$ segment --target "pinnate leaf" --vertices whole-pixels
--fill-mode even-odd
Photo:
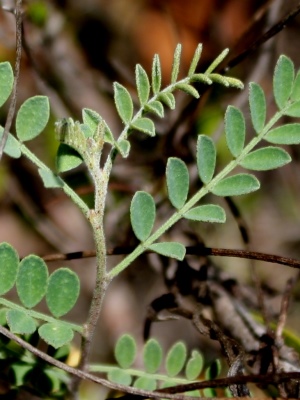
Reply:
[[[164,108],[161,102],[156,100],[154,100],[144,106],[145,110],[146,111],[150,112],[160,117],[161,119],[164,115]]]
[[[146,72],[141,65],[137,65],[136,68],[135,72],[137,89],[139,99],[142,106],[148,101],[150,92],[150,85],[148,76]]]
[[[11,331],[16,334],[32,334],[36,329],[37,325],[34,319],[26,314],[26,312],[19,310],[14,310],[12,309],[7,312],[7,322]]]
[[[237,108],[233,106],[228,106],[225,116],[225,131],[227,144],[231,153],[234,157],[238,157],[243,149],[244,145],[245,137],[245,120],[243,115],[241,111]]]
[[[204,362],[203,357],[197,350],[193,350],[191,358],[188,361],[186,365],[185,374],[186,374],[186,378],[191,381],[197,379],[199,376],[203,368]]]
[[[152,67],[152,89],[154,94],[157,94],[160,90],[161,86],[161,82],[162,78],[160,61],[159,56],[156,54],[154,57]]]
[[[59,174],[60,173],[65,172],[73,169],[80,165],[83,161],[83,160],[80,154],[72,147],[63,143],[60,143],[57,153],[56,158],[56,168]]]
[[[166,367],[167,374],[171,377],[178,375],[184,366],[186,360],[187,354],[187,350],[185,344],[182,342],[176,342],[171,348],[168,352],[167,354],[165,367]]]
[[[114,353],[116,360],[120,366],[120,367],[125,369],[130,367],[133,363],[136,357],[137,352],[137,348],[136,343],[134,339],[131,335],[127,334],[121,336],[117,342],[114,351]]]
[[[143,359],[146,372],[153,374],[157,372],[161,364],[162,360],[162,349],[160,345],[156,339],[150,338],[146,343],[143,350]]]
[[[226,220],[226,214],[223,208],[217,205],[209,204],[210,205],[205,205],[194,207],[184,214],[184,218],[191,220],[198,221],[216,223],[224,223]]]
[[[213,194],[224,197],[225,196],[232,196],[245,194],[253,192],[259,189],[260,185],[259,181],[255,176],[248,174],[238,174],[225,178],[216,184],[212,190]]]
[[[156,243],[149,246],[148,249],[153,251],[159,254],[164,256],[173,258],[181,261],[184,259],[186,251],[185,247],[180,243],[174,242],[163,242],[159,243]]]
[[[56,349],[61,347],[66,344],[70,343],[73,338],[74,334],[72,329],[68,326],[61,323],[57,322],[55,323],[46,323],[41,326],[38,330],[40,337],[47,343]]]
[[[293,89],[294,77],[294,66],[292,61],[288,57],[281,55],[278,60],[274,72],[273,81],[273,85],[274,97],[277,105],[281,110],[285,106],[288,100],[291,95]]]
[[[290,124],[286,124],[273,129],[269,131],[265,137],[265,141],[266,140],[271,143],[278,144],[287,144],[285,145],[299,144],[300,142],[300,124],[298,123],[292,123]]]
[[[199,175],[201,180],[204,184],[208,184],[211,180],[213,176],[215,170],[216,160],[216,151],[215,146],[211,138],[205,135],[199,135],[197,142],[197,166]]]
[[[65,314],[71,310],[75,304],[78,298],[80,289],[80,282],[78,277],[76,273],[71,270],[67,268],[59,268],[51,274],[49,278],[46,296],[46,301],[49,309],[54,316],[58,318]]]
[[[168,159],[166,171],[166,176],[168,191],[169,198],[172,204],[175,208],[180,209],[185,203],[187,198],[189,187],[189,175],[187,167],[185,163],[181,159],[172,157]]]
[[[258,134],[262,130],[265,124],[266,114],[266,104],[265,95],[263,90],[260,85],[252,82],[249,86],[249,99],[250,111],[252,123],[254,129]]]
[[[48,276],[48,270],[46,265],[44,261],[39,257],[35,255],[29,255],[20,262],[19,267],[16,284],[18,294],[21,301],[24,306],[28,308],[32,308],[41,301],[45,294],[46,293]]]
[[[18,254],[14,248],[9,244],[4,242],[0,244],[0,295],[2,295],[9,291],[14,285],[16,281],[18,268],[19,264],[19,258]]]
[[[10,63],[8,62],[1,62],[0,65],[0,107],[6,102],[12,91],[13,87],[14,80],[14,76],[12,68]]]
[[[132,99],[129,92],[128,91],[124,86],[116,82],[115,82],[113,86],[114,88],[114,98],[116,107],[119,115],[122,120],[125,124],[129,124],[132,118],[133,112],[133,104]]]
[[[48,97],[44,96],[36,96],[28,99],[22,104],[17,114],[16,121],[16,130],[17,136],[21,141],[25,141],[30,140],[34,138],[40,134],[46,126],[48,122],[50,113],[49,101]]]
[[[131,128],[133,128],[137,130],[147,134],[152,137],[155,136],[155,126],[152,120],[148,118],[142,117],[140,118],[139,118],[131,124]]]
[[[141,241],[145,241],[149,237],[152,230],[155,219],[156,211],[155,204],[153,199],[151,195],[143,191],[139,191],[135,193],[131,202],[130,211],[131,222],[133,230],[137,238]]]
[[[41,168],[37,170],[42,180],[45,187],[46,188],[59,188],[63,186],[63,180],[58,176],[54,174],[51,170],[48,170],[42,169]]]
[[[243,167],[252,170],[262,171],[274,169],[278,168],[290,162],[291,158],[289,154],[284,150],[280,148],[271,146],[256,150],[248,154],[243,160],[240,164]]]

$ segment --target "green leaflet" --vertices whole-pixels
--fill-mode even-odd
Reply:
[[[114,369],[109,371],[108,375],[108,379],[112,382],[125,385],[128,386],[131,384],[132,380],[132,379],[131,375],[127,372],[119,368],[114,368]]]
[[[298,71],[295,78],[291,95],[290,99],[293,101],[299,101],[300,99],[300,71]]]
[[[132,128],[147,134],[152,137],[155,136],[155,126],[152,120],[148,118],[142,117],[136,120],[131,124],[131,128]]]
[[[216,151],[215,146],[211,138],[205,135],[199,135],[197,142],[197,166],[199,175],[201,180],[204,184],[208,184],[211,180],[213,176],[215,170],[216,160]]]
[[[157,384],[156,379],[148,377],[140,377],[136,379],[133,385],[133,387],[145,390],[153,391],[157,388]]]
[[[119,338],[115,347],[114,354],[117,361],[120,366],[120,367],[125,369],[130,367],[133,363],[136,357],[137,353],[136,343],[134,339],[131,335],[125,334]]]
[[[66,325],[58,322],[56,323],[46,323],[41,326],[38,330],[40,337],[47,343],[53,347],[57,349],[61,347],[66,344],[70,343],[73,338],[74,334],[72,329]]]
[[[25,313],[24,311],[10,309],[7,313],[7,321],[10,329],[13,333],[18,334],[31,334],[36,331],[37,326],[36,321]]]
[[[175,98],[173,94],[169,92],[163,92],[158,95],[158,100],[162,101],[165,104],[172,110],[176,109],[175,108],[176,103],[175,102]]]
[[[189,187],[189,175],[187,167],[183,161],[177,158],[172,157],[168,159],[166,170],[166,178],[167,182],[168,194],[170,201],[175,208],[180,209],[185,203],[187,198]]]
[[[298,123],[292,123],[290,124],[286,124],[273,129],[268,132],[264,138],[266,140],[271,143],[278,144],[287,144],[285,145],[299,144],[300,142],[300,124]]]
[[[13,158],[18,158],[20,157],[22,153],[21,154],[20,144],[16,138],[10,133],[9,132],[7,139],[4,149],[4,153],[8,155]],[[1,140],[3,135],[4,129],[1,125],[0,127],[0,140]]]
[[[0,107],[6,102],[12,92],[14,80],[14,76],[12,68],[10,63],[8,62],[1,62],[0,65]]]
[[[227,196],[232,196],[245,194],[250,193],[259,189],[260,185],[259,181],[255,176],[248,174],[237,174],[232,176],[225,178],[216,184],[212,190],[213,194],[224,197]]]
[[[21,106],[17,114],[16,121],[16,130],[17,136],[20,141],[27,141],[32,139],[38,136],[43,130],[46,126],[48,122],[50,114],[50,110],[49,101],[48,97],[44,96],[35,96],[26,100]]]
[[[201,373],[204,365],[204,360],[202,354],[197,351],[198,350],[193,350],[192,353],[191,357],[188,361],[186,365],[185,374],[187,379],[191,381],[197,379]]]
[[[171,84],[173,84],[177,81],[179,72],[180,62],[181,52],[182,48],[181,44],[178,44],[175,49],[173,62],[171,76]]]
[[[164,114],[164,108],[161,102],[156,100],[154,100],[145,105],[145,111],[150,112],[160,117],[161,118],[163,118]]]
[[[149,237],[152,230],[155,219],[156,214],[156,210],[154,201],[151,195],[143,191],[139,191],[135,193],[131,202],[130,210],[131,224],[134,232],[136,236],[139,240],[143,242]]]
[[[297,101],[291,104],[284,110],[284,114],[291,117],[300,117],[300,100]]]
[[[114,87],[114,99],[117,111],[120,117],[125,124],[129,124],[132,118],[133,114],[133,103],[130,95],[127,89],[123,86],[117,82],[114,82],[113,89]]]
[[[186,345],[182,342],[176,342],[171,348],[168,352],[167,354],[165,366],[168,375],[171,377],[178,375],[179,373],[183,368],[186,361],[187,353]]]
[[[209,204],[210,205],[205,205],[194,207],[184,214],[184,218],[191,220],[202,222],[220,223],[224,223],[226,220],[226,214],[223,208],[217,205]]]
[[[231,153],[234,157],[238,157],[242,151],[244,146],[245,136],[246,131],[245,126],[245,120],[243,115],[241,111],[237,108],[233,106],[229,106],[226,111],[225,116],[225,131],[227,144]]]
[[[131,146],[129,141],[125,139],[115,143],[116,146],[121,155],[125,158],[128,157],[130,150]]]
[[[161,69],[160,60],[158,55],[156,54],[154,57],[152,67],[152,89],[154,94],[156,94],[160,91],[161,85],[162,76]]]
[[[263,90],[260,85],[253,82],[249,84],[249,102],[252,125],[257,134],[262,130],[265,124],[266,114],[266,104],[265,95]]]
[[[256,150],[246,155],[242,162],[239,164],[243,167],[247,169],[260,171],[264,171],[278,168],[290,162],[291,158],[289,154],[284,150],[280,148],[271,146]]]
[[[83,160],[81,156],[74,148],[69,146],[69,145],[62,143],[60,143],[56,156],[56,169],[58,173],[60,173],[68,171],[73,169],[82,164]]]
[[[225,58],[229,52],[229,49],[224,49],[220,54],[211,64],[207,69],[205,72],[207,74],[211,73],[214,69],[216,69],[218,65],[222,64],[221,63]]]
[[[197,90],[191,85],[184,83],[178,83],[180,84],[176,84],[176,89],[178,89],[198,99],[200,96]]]
[[[16,281],[18,268],[19,264],[19,258],[18,254],[14,248],[9,244],[4,242],[0,244],[0,295],[2,295],[9,291],[14,285]]]
[[[156,243],[149,246],[148,249],[153,251],[159,254],[164,256],[173,258],[181,261],[184,259],[186,251],[184,246],[180,243],[174,242],[163,242],[159,243]]]
[[[48,270],[46,265],[44,261],[39,257],[35,255],[29,255],[23,259],[20,263],[16,283],[17,291],[20,299],[23,305],[28,308],[32,308],[40,302],[46,293],[48,276]]]
[[[80,289],[80,282],[78,276],[71,270],[67,268],[59,268],[50,275],[46,295],[46,301],[49,309],[54,316],[58,318],[65,314],[71,310],[75,304],[78,298]]]
[[[273,87],[274,97],[277,105],[279,109],[283,109],[291,95],[293,89],[294,75],[294,66],[292,61],[288,57],[281,55],[278,60],[274,71],[273,80]]]
[[[95,111],[87,108],[84,108],[82,111],[82,117],[84,124],[88,126],[91,132],[91,136],[93,135],[102,119],[100,115]]]
[[[203,48],[202,44],[198,44],[198,45],[195,52],[188,72],[188,76],[191,77],[195,72],[201,56],[202,52],[202,48]]]
[[[156,339],[150,338],[146,343],[143,350],[143,359],[146,372],[153,374],[157,372],[161,365],[162,361],[162,349],[160,345]]]
[[[38,172],[42,180],[45,187],[46,188],[58,188],[63,187],[63,183],[64,184],[62,179],[56,175],[51,171],[50,170],[38,169]]]
[[[135,71],[135,75],[137,90],[138,95],[141,106],[143,106],[148,101],[150,93],[150,85],[148,76],[146,72],[141,65],[137,65]]]

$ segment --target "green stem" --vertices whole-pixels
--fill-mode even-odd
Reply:
[[[217,175],[210,182],[210,183],[200,189],[181,209],[177,211],[159,228],[145,241],[138,246],[135,250],[126,257],[108,273],[109,279],[112,279],[125,269],[152,244],[177,222],[183,217],[185,213],[191,209],[196,203],[208,193],[237,166],[252,149],[258,144],[277,121],[281,118],[285,111],[283,110],[277,112],[264,128],[260,134],[253,138],[243,150],[240,155],[240,156],[233,160]]]

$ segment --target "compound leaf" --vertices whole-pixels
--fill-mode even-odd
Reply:
[[[252,123],[254,129],[258,134],[262,130],[265,124],[266,114],[266,104],[265,95],[263,90],[259,84],[251,82],[249,85],[249,99],[250,111]]]
[[[49,101],[48,97],[44,96],[35,96],[26,100],[21,106],[17,114],[16,121],[16,130],[17,136],[21,141],[25,141],[30,140],[38,136],[43,130],[46,126],[48,122],[50,113]]]
[[[120,366],[120,367],[125,369],[130,367],[133,363],[136,357],[137,352],[137,348],[136,343],[134,339],[131,335],[127,334],[125,334],[119,338],[116,344],[114,351],[114,353],[116,360]]]
[[[133,104],[132,99],[129,92],[128,91],[125,87],[117,82],[114,82],[113,86],[114,88],[114,98],[116,107],[119,115],[122,120],[125,124],[129,124],[132,118],[133,112]]]
[[[7,322],[11,331],[16,334],[32,334],[36,329],[37,325],[35,320],[31,317],[27,315],[25,311],[15,310],[12,309],[7,312]]]
[[[203,357],[197,350],[193,350],[191,358],[188,361],[186,365],[185,372],[186,378],[191,381],[197,379],[201,373],[202,369],[203,369],[204,363]]]
[[[154,94],[157,94],[159,91],[161,86],[161,82],[162,78],[160,61],[159,56],[156,54],[154,57],[152,67],[152,89]]]
[[[143,358],[145,369],[149,374],[153,374],[157,372],[161,364],[162,360],[162,349],[158,341],[152,338],[148,340],[144,346],[143,353]]]
[[[12,91],[14,82],[14,76],[12,68],[10,63],[8,62],[1,62],[0,65],[0,107],[6,102]]]
[[[266,140],[271,143],[278,144],[287,144],[285,145],[299,144],[300,142],[300,124],[298,123],[292,123],[290,124],[286,124],[273,129],[268,132],[264,138]]]
[[[152,113],[160,117],[161,118],[163,118],[164,114],[164,108],[161,102],[156,100],[154,100],[144,106],[146,112],[147,111]]]
[[[175,98],[173,94],[169,92],[162,92],[164,93],[160,93],[158,97],[158,100],[160,100],[165,104],[172,110],[176,109],[175,108]]]
[[[286,104],[292,92],[294,80],[294,66],[292,61],[287,57],[282,54],[279,58],[275,67],[273,78],[273,85],[274,97],[277,105],[279,109],[282,109]]]
[[[75,304],[78,298],[80,289],[80,282],[78,277],[76,273],[71,270],[67,268],[59,268],[50,275],[48,282],[46,297],[46,301],[49,309],[54,316],[58,318],[65,314],[71,310]]]
[[[137,130],[147,134],[150,136],[154,137],[155,135],[155,126],[152,120],[148,118],[142,117],[140,118],[139,118],[131,124],[131,128],[133,128]]]
[[[189,175],[187,167],[185,163],[179,158],[172,157],[168,159],[166,170],[166,178],[167,182],[168,194],[170,201],[175,208],[180,209],[185,203],[187,198],[189,187]]]
[[[178,44],[175,49],[173,62],[171,76],[171,84],[174,84],[177,80],[179,72],[180,63],[180,59],[182,47],[180,44]]]
[[[131,222],[133,230],[137,238],[141,241],[145,241],[149,236],[152,230],[155,219],[156,211],[155,204],[153,199],[151,195],[143,191],[137,191],[133,197],[131,202],[130,211]]]
[[[179,374],[182,369],[184,366],[186,359],[187,355],[187,351],[186,346],[183,342],[176,342],[171,348],[168,352],[166,358],[166,365],[165,365],[168,376],[173,377]]]
[[[131,384],[132,380],[132,379],[131,375],[127,372],[119,368],[115,368],[109,371],[107,376],[110,381],[115,383],[122,384],[128,386]]]
[[[32,308],[41,301],[45,294],[46,293],[48,276],[48,270],[46,265],[44,261],[39,257],[35,255],[29,255],[20,262],[17,276],[16,285],[18,294],[21,301],[24,306],[28,308]]]
[[[148,76],[146,72],[141,65],[137,65],[135,70],[135,74],[137,89],[139,99],[142,106],[148,101],[150,92],[150,85]]]
[[[233,106],[229,106],[226,111],[225,118],[225,131],[227,144],[231,153],[234,157],[238,157],[243,149],[244,145],[245,137],[245,120],[243,115],[241,111],[237,108]]]
[[[41,326],[38,330],[39,335],[44,341],[56,349],[61,347],[70,342],[73,338],[74,334],[72,329],[64,324],[57,322],[55,323],[46,323]]]
[[[243,167],[251,170],[264,171],[278,168],[290,162],[291,158],[289,154],[284,150],[280,148],[271,146],[256,150],[246,155],[242,162],[239,164]]]
[[[191,220],[204,222],[219,223],[224,223],[226,220],[226,214],[223,208],[217,205],[209,204],[211,205],[205,205],[194,207],[184,214],[184,218]]]
[[[208,184],[211,180],[213,176],[215,170],[216,160],[216,151],[215,146],[211,138],[205,135],[199,135],[197,142],[197,166],[199,175],[201,180],[204,184]]]
[[[225,178],[216,184],[212,191],[213,194],[224,197],[225,196],[232,196],[245,194],[253,192],[259,189],[260,185],[259,181],[255,176],[248,174],[237,174],[232,176]]]
[[[14,248],[9,244],[4,242],[0,244],[0,295],[2,295],[9,291],[14,285],[16,281],[18,268],[19,264],[19,258],[18,254]]]
[[[159,254],[164,256],[173,258],[181,261],[184,259],[186,251],[185,247],[180,243],[174,242],[163,242],[159,243],[156,243],[149,246],[148,249],[149,249]]]
[[[63,186],[63,181],[60,177],[56,175],[50,170],[45,170],[40,168],[39,170],[38,168],[38,172],[42,180],[45,187],[46,188],[59,188]]]
[[[59,174],[60,173],[65,172],[73,169],[80,165],[83,161],[83,160],[80,154],[72,147],[63,143],[60,143],[57,153],[56,158],[56,168]]]

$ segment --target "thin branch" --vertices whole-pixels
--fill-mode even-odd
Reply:
[[[22,50],[22,0],[17,0],[16,7],[14,11],[16,22],[16,57],[14,75],[14,83],[8,113],[7,119],[5,125],[3,135],[0,144],[0,160],[1,160],[6,142],[9,134],[15,112],[18,84],[19,79]]]

